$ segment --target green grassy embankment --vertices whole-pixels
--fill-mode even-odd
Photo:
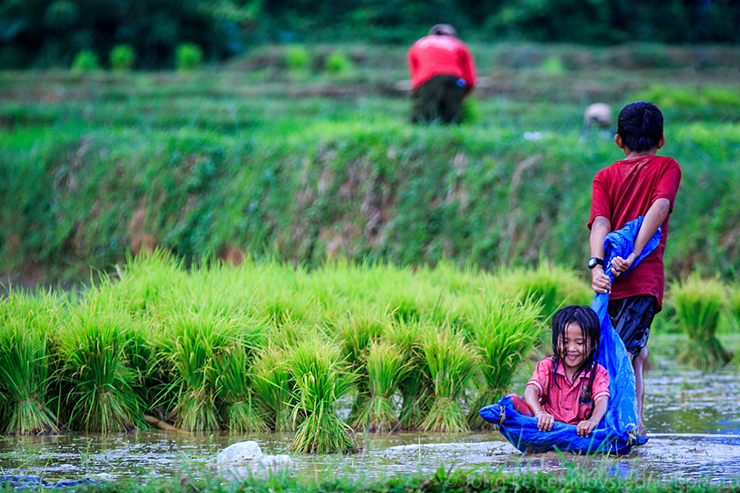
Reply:
[[[393,90],[393,83],[406,76],[402,47],[310,47],[313,63],[306,71],[288,70],[282,49],[264,49],[226,67],[189,75],[139,74],[0,73],[0,271],[13,282],[26,283],[88,279],[90,267],[106,271],[123,260],[126,250],[158,245],[191,262],[211,255],[238,261],[248,253],[318,266],[325,258],[383,259],[403,265],[433,263],[443,259],[486,266],[535,264],[544,257],[564,266],[581,267],[588,254],[586,229],[592,176],[621,155],[607,134],[583,129],[583,110],[590,102],[606,101],[615,107],[639,98],[652,99],[665,110],[667,144],[662,152],[674,156],[683,166],[683,181],[672,220],[667,265],[674,279],[695,270],[733,277],[740,266],[739,217],[740,98],[736,89],[736,50],[719,47],[672,48],[646,45],[603,49],[505,45],[475,47],[481,75],[491,78],[490,85],[477,91],[472,107],[473,121],[456,128],[415,127],[406,123],[409,104],[404,93]],[[323,71],[323,59],[336,48],[348,52],[355,68],[331,76]]]

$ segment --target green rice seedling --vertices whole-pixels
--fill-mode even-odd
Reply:
[[[230,433],[237,434],[256,433],[270,431],[264,418],[264,413],[257,404],[249,384],[250,380],[248,372],[249,360],[246,349],[240,345],[225,348],[216,355],[216,397],[225,407],[226,423]]]
[[[312,338],[291,349],[288,354],[287,367],[296,384],[296,402],[293,413],[295,420],[300,415],[303,419],[290,446],[293,451],[309,453],[352,453],[358,450],[351,428],[339,418],[335,410],[336,401],[350,390],[353,379],[340,355],[339,349],[334,345],[319,338]]]
[[[324,65],[325,70],[328,74],[337,75],[347,74],[352,72],[355,70],[355,66],[351,58],[341,51],[334,51],[327,56]]]
[[[301,74],[308,73],[310,70],[312,61],[311,56],[307,49],[303,46],[299,45],[291,45],[286,48],[285,55],[285,62],[288,69],[292,74]]]
[[[100,65],[98,59],[97,54],[92,51],[87,50],[83,50],[76,55],[72,64],[72,71],[76,73],[91,72],[100,70]]]
[[[530,300],[540,304],[545,327],[556,311],[561,307],[568,304],[589,304],[593,296],[593,292],[589,290],[587,285],[572,270],[554,265],[542,260],[536,269],[526,268],[516,268],[500,273],[490,280],[494,285],[485,291],[499,293],[505,297],[517,299],[521,301]],[[549,328],[542,332],[538,345],[547,347],[550,335]]]
[[[162,318],[162,311],[167,309],[182,290],[187,281],[187,276],[182,267],[182,262],[172,257],[168,252],[161,250],[155,250],[154,252],[140,255],[134,258],[128,256],[125,268],[121,270],[120,278],[114,282],[106,278],[96,287],[102,296],[110,298],[112,303],[127,311],[133,316],[140,317]]]
[[[716,279],[702,279],[695,274],[671,286],[670,293],[671,301],[676,310],[676,315],[679,327],[687,333],[690,342],[679,355],[679,361],[700,368],[710,368],[726,364],[733,357],[725,349],[717,338],[716,333],[723,307],[724,293],[724,286]]]
[[[251,379],[255,395],[267,409],[269,415],[268,419],[271,429],[278,432],[295,431],[295,422],[292,418],[291,411],[294,401],[295,382],[288,371],[285,350],[271,344],[259,352],[253,363],[251,370]]]
[[[397,413],[391,398],[398,389],[399,383],[404,380],[411,367],[403,350],[395,345],[382,341],[372,343],[369,349],[367,361],[367,369],[369,381],[369,397],[363,404],[352,424],[357,428],[363,428],[371,432],[386,432],[392,430],[398,422]]]
[[[402,396],[402,406],[399,415],[399,426],[405,429],[416,429],[431,405],[431,399],[433,383],[425,359],[421,346],[421,325],[417,323],[397,323],[390,326],[385,333],[384,339],[391,343],[404,355],[404,359],[408,365],[408,371],[404,378],[399,379],[398,386]]]
[[[142,425],[142,401],[133,388],[136,382],[136,374],[127,366],[126,350],[130,340],[132,321],[129,315],[123,312],[94,291],[78,306],[70,306],[67,319],[60,329],[58,339],[62,377],[66,391],[63,400],[68,408],[72,426],[77,429],[107,433],[130,431]]]
[[[529,354],[541,330],[539,307],[530,301],[506,300],[498,298],[491,298],[484,308],[477,310],[471,317],[469,338],[481,360],[480,369],[484,384],[472,406],[468,417],[471,427],[478,428],[485,424],[478,414],[479,409],[498,400],[506,392],[521,361]]]
[[[184,43],[177,46],[175,55],[176,59],[176,67],[179,72],[190,72],[199,68],[203,59],[203,51],[201,47],[197,45],[189,43]]]
[[[215,397],[217,372],[216,363],[216,355],[226,348],[231,347],[236,339],[233,333],[233,328],[227,318],[213,314],[207,308],[197,312],[192,310],[174,314],[167,322],[169,334],[164,343],[164,354],[176,373],[171,386],[176,391],[175,416],[175,426],[182,429],[194,431],[212,431],[220,429],[220,422]]]
[[[732,286],[729,286],[727,291],[728,295],[728,309],[727,313],[732,325],[736,331],[740,331],[740,285],[736,285]]]
[[[57,420],[48,405],[47,393],[49,384],[49,360],[47,335],[55,328],[54,314],[55,310],[51,296],[46,293],[39,298],[11,292],[9,298],[0,304],[0,396],[5,397],[2,429],[7,434],[21,434],[54,433],[58,431]]]
[[[114,72],[126,72],[130,71],[134,64],[136,57],[136,53],[132,46],[124,44],[125,45],[116,45],[111,51],[109,56],[111,68]]]
[[[467,389],[476,372],[479,360],[473,349],[465,343],[463,335],[449,327],[427,327],[423,335],[422,347],[431,378],[433,382],[433,400],[428,413],[420,423],[420,428],[424,431],[463,432],[469,429],[465,412],[462,407],[462,400]]]
[[[333,327],[342,356],[350,364],[350,371],[359,376],[357,382],[357,394],[350,413],[351,419],[355,418],[362,407],[370,396],[367,375],[367,358],[369,348],[372,342],[377,340],[382,336],[386,322],[378,314],[372,313],[359,315],[355,313],[348,313],[335,323]]]

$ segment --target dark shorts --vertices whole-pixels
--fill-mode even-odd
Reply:
[[[412,94],[412,113],[411,122],[416,123],[460,123],[462,119],[462,105],[466,92],[464,81],[458,77],[450,75],[437,75],[420,85]]]
[[[642,348],[646,346],[650,332],[650,326],[654,317],[657,301],[653,295],[639,295],[630,297],[609,301],[607,310],[613,326],[623,341],[627,350],[632,354],[637,355]]]

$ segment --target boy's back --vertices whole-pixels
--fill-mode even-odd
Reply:
[[[671,205],[668,215],[661,225],[661,238],[659,246],[651,253],[628,275],[618,277],[613,284],[610,299],[614,300],[636,295],[647,294],[654,296],[658,302],[657,311],[661,310],[664,287],[664,272],[663,259],[668,230],[668,224],[681,177],[680,165],[672,157],[653,155],[648,155],[637,158],[621,160],[599,171],[594,179],[591,213],[588,225],[589,229],[595,218],[600,215],[609,219],[613,230],[620,229],[628,222],[646,214],[651,205],[658,199],[665,198],[669,200]]]
[[[657,156],[657,151],[665,145],[662,112],[652,103],[640,101],[626,105],[619,114],[615,143],[627,157],[598,172],[593,183],[592,209],[588,226],[591,230],[589,241],[592,256],[588,262],[594,291],[598,293],[610,292],[607,310],[612,325],[620,336],[632,358],[639,417],[637,431],[642,436],[645,432],[642,418],[643,414],[644,384],[643,372],[648,360],[647,344],[654,315],[661,310],[665,281],[663,258],[668,230],[668,223],[680,182],[681,172],[679,165],[670,157]],[[612,259],[611,269],[616,278],[613,283],[604,271],[604,240],[608,234],[640,216],[644,218],[630,254],[626,258],[616,257]],[[662,232],[660,243],[633,271],[627,272],[649,240],[661,226]]]

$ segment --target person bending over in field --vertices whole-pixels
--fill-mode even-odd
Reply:
[[[663,114],[653,103],[639,101],[629,104],[623,108],[618,117],[618,129],[614,139],[616,144],[625,153],[625,158],[599,171],[594,178],[591,211],[589,222],[591,258],[587,264],[591,271],[593,290],[597,293],[609,293],[608,311],[612,324],[622,339],[631,357],[635,375],[638,410],[638,434],[644,435],[643,415],[644,385],[643,372],[648,360],[647,344],[652,320],[661,309],[665,283],[663,260],[670,216],[681,179],[681,168],[673,158],[655,155],[665,143],[663,132]],[[643,215],[644,220],[635,240],[633,252],[626,258],[616,257],[612,263],[612,273],[617,277],[612,285],[604,270],[604,241],[608,233]],[[659,245],[626,275],[622,276],[640,254],[648,241],[662,225]]]
[[[587,438],[605,416],[609,401],[609,376],[607,370],[597,362],[597,346],[600,336],[600,325],[597,315],[590,307],[573,305],[564,307],[556,312],[552,321],[552,336],[553,354],[538,363],[532,377],[527,383],[523,398],[511,395],[514,407],[519,413],[537,418],[539,431],[550,431],[555,421],[577,425],[577,435]]]
[[[411,122],[416,123],[460,123],[462,116],[462,104],[464,97],[470,93],[476,83],[474,59],[468,47],[457,37],[457,33],[451,25],[439,24],[432,27],[428,35],[415,42],[409,50],[407,56],[409,69],[412,80],[412,113]]]

